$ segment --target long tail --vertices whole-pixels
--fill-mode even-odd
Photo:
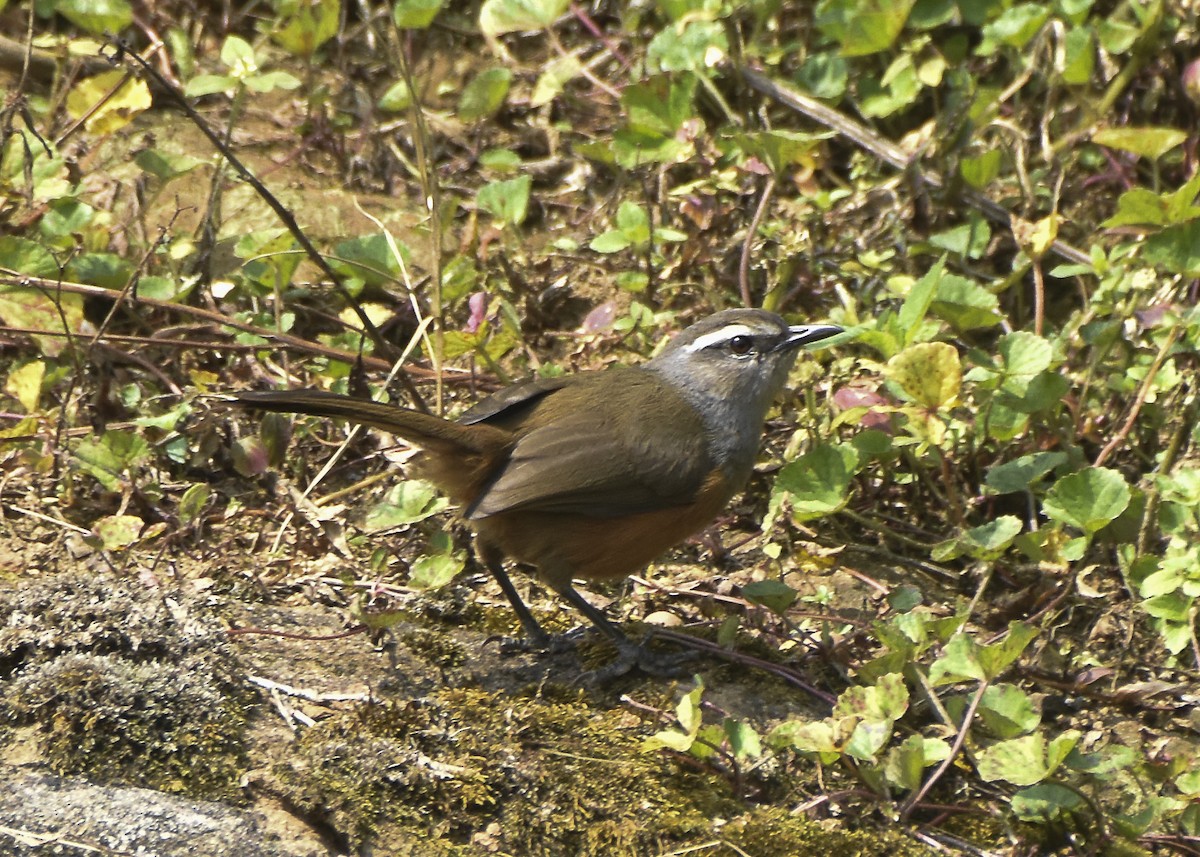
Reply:
[[[381,403],[323,391],[301,389],[281,391],[251,391],[232,394],[227,398],[237,404],[252,409],[338,418],[370,426],[393,433],[420,447],[433,451],[468,453],[489,453],[510,443],[512,438],[502,429],[480,424],[466,426],[442,418],[389,404]]]

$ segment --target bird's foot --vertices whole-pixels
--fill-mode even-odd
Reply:
[[[625,675],[636,669],[649,676],[665,678],[678,678],[687,675],[689,671],[689,665],[699,654],[693,651],[670,653],[652,650],[648,647],[653,635],[647,637],[639,644],[625,638],[621,641],[613,641],[617,649],[617,657],[608,664],[585,674],[585,681],[591,684],[602,684]]]
[[[483,644],[498,642],[501,655],[509,656],[523,654],[556,655],[575,651],[578,644],[578,635],[575,631],[567,634],[553,634],[527,635],[523,637],[512,637],[499,635],[488,637]]]
[[[651,632],[638,644],[623,635],[606,638],[616,649],[616,657],[605,665],[583,673],[581,679],[585,684],[600,685],[638,670],[651,677],[676,678],[688,675],[690,663],[698,656],[699,652],[689,651],[671,653],[654,650],[649,647],[654,637]],[[487,638],[484,645],[497,641],[501,655],[508,656],[527,654],[553,656],[578,651],[579,644],[588,631],[587,627],[580,627],[564,634],[548,634],[528,635],[518,638],[498,635]]]

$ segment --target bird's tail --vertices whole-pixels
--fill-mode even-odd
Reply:
[[[222,398],[244,407],[260,410],[337,418],[391,432],[419,447],[435,452],[460,453],[487,453],[507,445],[511,439],[507,432],[495,427],[479,424],[467,426],[429,414],[393,405],[322,391],[301,389],[278,391],[251,391],[232,394]]]

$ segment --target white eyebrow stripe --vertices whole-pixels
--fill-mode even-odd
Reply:
[[[740,323],[730,324],[710,333],[704,334],[688,345],[683,346],[682,350],[691,353],[699,351],[719,343],[726,342],[737,336],[755,336],[756,332],[752,328]]]

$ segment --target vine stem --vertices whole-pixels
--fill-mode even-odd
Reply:
[[[1178,338],[1181,328],[1177,326],[1170,331],[1149,369],[1123,424],[1097,456],[1093,466],[1100,467],[1110,457],[1119,445],[1125,441],[1132,430],[1142,407],[1146,401],[1156,377],[1171,349]]]
[[[743,244],[739,268],[738,282],[742,300],[745,307],[754,307],[749,284],[749,274],[750,258],[753,242],[763,219],[776,185],[776,177],[773,172],[767,180],[752,220],[747,229],[747,233]]]
[[[963,718],[962,724],[949,754],[932,775],[922,784],[921,788],[906,801],[901,810],[900,821],[906,821],[914,809],[953,763],[962,748],[968,734],[971,723],[976,713],[984,693],[989,686],[989,682],[985,679],[981,682],[972,698]]]

